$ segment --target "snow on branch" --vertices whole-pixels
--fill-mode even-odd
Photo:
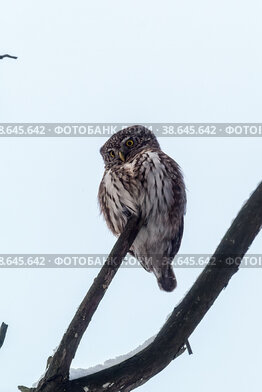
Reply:
[[[106,360],[103,364],[99,364],[91,367],[87,369],[79,368],[75,368],[77,369],[71,368],[70,371],[70,378],[71,380],[86,376],[97,372],[108,368],[112,366],[120,363],[129,358],[133,356],[149,345],[154,339],[156,335],[154,335],[136,348],[128,353],[124,355],[120,355],[112,359],[110,359]]]

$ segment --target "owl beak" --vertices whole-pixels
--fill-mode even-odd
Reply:
[[[119,151],[119,156],[122,161],[125,162],[125,157],[123,153],[121,152],[123,151]]]

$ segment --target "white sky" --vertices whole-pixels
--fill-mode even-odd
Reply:
[[[107,122],[257,122],[261,122],[261,33],[261,1],[185,1],[97,1],[13,1],[2,3],[0,21],[0,54],[8,53],[19,56],[18,61],[5,59],[0,62],[0,122]],[[0,140],[0,253],[108,253],[115,241],[99,213],[96,196],[103,169],[99,148],[106,139],[98,138],[57,138],[49,139],[17,138]],[[216,392],[237,390],[241,392],[257,390],[260,383],[261,319],[261,269],[241,269],[190,338],[194,356],[184,355],[138,390],[145,392],[168,391],[188,391]],[[97,273],[98,269],[57,269],[43,270],[1,269],[0,286],[0,321],[9,324],[7,338],[0,352],[0,392],[13,392],[19,384],[30,386],[43,373],[47,358],[58,344],[76,309]],[[183,169],[188,192],[188,207],[181,253],[209,253],[213,251],[243,203],[261,180],[261,138],[160,138],[162,149],[176,160]],[[73,366],[85,368],[132,350],[158,331],[167,315],[180,300],[200,273],[199,269],[177,269],[178,287],[171,295],[159,291],[154,277],[141,269],[122,269],[118,273],[94,317],[79,347]],[[250,253],[261,253],[261,234],[250,248]]]

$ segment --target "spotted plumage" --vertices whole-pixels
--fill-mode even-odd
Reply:
[[[185,186],[179,166],[176,162],[162,151],[154,134],[145,127],[136,125],[122,130],[112,136],[102,147],[100,151],[105,163],[105,172],[100,184],[98,197],[101,210],[110,229],[117,236],[122,232],[130,215],[140,213],[143,224],[133,244],[130,249],[130,253],[136,257],[147,271],[151,271],[155,274],[160,288],[166,291],[172,291],[176,286],[176,279],[171,264],[172,260],[179,249],[183,233],[183,224],[186,202]]]

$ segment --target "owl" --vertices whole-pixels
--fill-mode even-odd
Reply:
[[[98,197],[101,211],[109,228],[118,237],[124,229],[128,219],[133,214],[140,214],[142,221],[142,226],[129,251],[141,264],[147,271],[153,272],[161,289],[168,292],[174,290],[177,284],[171,263],[179,249],[183,233],[183,226],[186,203],[186,197],[184,181],[179,165],[171,158],[162,151],[155,135],[148,129],[137,124],[119,131],[111,137],[100,149],[105,165],[105,171],[99,187]]]

